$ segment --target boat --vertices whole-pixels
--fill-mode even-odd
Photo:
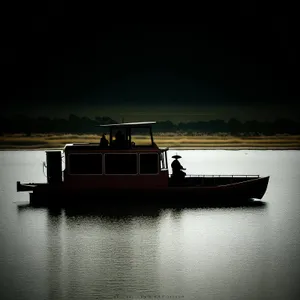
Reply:
[[[101,205],[127,205],[131,204],[152,205],[153,203],[171,205],[184,204],[185,206],[218,203],[240,203],[246,201],[260,200],[264,197],[269,181],[269,176],[249,175],[185,175],[182,179],[169,171],[168,160],[168,155],[169,148],[161,148],[154,142],[152,127],[156,122],[138,122],[98,125],[103,131],[108,132],[109,140],[104,133],[99,143],[80,143],[66,144],[63,150],[47,150],[44,165],[47,171],[47,183],[22,183],[17,180],[17,192],[29,192],[30,204],[35,205],[71,205],[94,203]],[[138,139],[144,142],[138,143],[134,138],[136,133],[141,134],[142,131],[144,139]]]

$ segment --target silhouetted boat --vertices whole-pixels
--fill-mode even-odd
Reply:
[[[153,139],[152,126],[155,122],[140,122],[136,123],[126,123],[103,125],[98,125],[109,130],[109,142],[101,144],[90,143],[78,144],[67,144],[63,151],[65,159],[63,172],[62,168],[62,151],[46,151],[47,183],[23,183],[17,182],[17,192],[29,191],[31,204],[46,205],[56,204],[60,205],[92,202],[105,205],[111,204],[115,205],[141,204],[145,205],[154,203],[171,205],[181,203],[194,205],[198,203],[224,202],[239,202],[251,199],[262,199],[268,186],[269,176],[263,177],[256,175],[188,175],[182,179],[177,179],[169,174],[167,155],[168,149],[158,148]],[[133,131],[139,131],[145,128],[148,132],[149,144],[137,145],[132,141]],[[124,132],[123,138],[118,141],[113,140],[113,130]]]

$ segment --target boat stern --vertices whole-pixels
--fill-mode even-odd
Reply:
[[[21,182],[19,181],[17,181],[17,187],[16,185],[17,192],[28,192],[33,191],[36,186],[35,184],[21,184]]]

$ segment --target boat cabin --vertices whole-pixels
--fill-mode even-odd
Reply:
[[[169,178],[167,159],[167,149],[160,149],[155,143],[153,139],[152,126],[156,122],[139,122],[137,123],[122,123],[118,124],[98,125],[102,130],[102,136],[98,143],[68,144],[64,147],[65,160],[64,183],[70,185],[78,185],[87,187],[104,188],[134,188],[167,187]]]

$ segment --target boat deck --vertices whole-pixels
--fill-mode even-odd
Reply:
[[[260,175],[188,175],[182,180],[174,180],[171,175],[169,178],[169,187],[173,187],[202,186],[213,187],[235,183],[244,182],[246,181],[260,178]],[[17,185],[17,192],[26,191],[33,191],[37,188],[50,186],[52,184],[46,183],[20,183],[18,180]],[[54,184],[57,186],[61,186],[65,183],[63,182],[59,184]]]
[[[258,175],[187,175],[184,179],[179,181],[175,179],[174,181],[172,177],[169,178],[169,186],[214,186],[223,185],[242,182],[254,179],[257,179],[261,177]]]

